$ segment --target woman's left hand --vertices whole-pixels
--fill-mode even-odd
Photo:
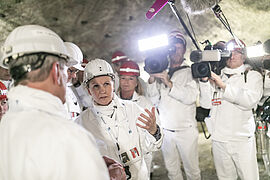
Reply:
[[[148,115],[143,114],[145,113],[141,113],[139,117],[138,116],[139,124],[137,121],[136,125],[141,128],[146,129],[150,134],[154,135],[156,133],[157,129],[156,120],[155,111],[155,107],[152,107],[151,112],[147,109],[145,109],[145,111]],[[143,123],[140,123],[141,122]]]

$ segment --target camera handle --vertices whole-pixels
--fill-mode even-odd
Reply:
[[[191,39],[193,43],[197,49],[197,50],[201,50],[200,49],[197,43],[191,34],[185,23],[181,17],[180,14],[175,5],[175,0],[169,0],[168,2],[173,12],[182,25],[184,29],[188,35]]]

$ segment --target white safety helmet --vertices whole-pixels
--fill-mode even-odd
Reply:
[[[86,65],[84,72],[84,84],[87,85],[90,80],[96,77],[101,76],[108,76],[112,77],[113,80],[115,76],[113,70],[111,66],[107,61],[100,59],[95,59],[91,61]]]
[[[4,43],[2,49],[1,47],[2,52],[2,56],[0,60],[0,65],[6,68],[8,67],[8,58],[11,57],[15,59],[26,54],[34,53],[43,52],[56,55],[64,58],[68,60],[69,56],[63,41],[57,34],[48,28],[37,25],[24,25],[16,28],[9,34]]]
[[[67,51],[70,57],[70,61],[67,64],[68,67],[75,67],[75,68],[80,70],[82,71],[85,69],[81,66],[83,59],[83,54],[80,48],[75,44],[71,42],[64,42],[65,45],[67,49]]]

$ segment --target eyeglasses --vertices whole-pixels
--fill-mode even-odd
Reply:
[[[68,68],[68,72],[72,74],[74,74],[72,73],[76,74],[80,71],[77,69],[71,70],[73,69]]]

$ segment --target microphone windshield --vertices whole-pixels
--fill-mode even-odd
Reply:
[[[186,12],[190,14],[200,14],[206,11],[207,10],[212,8],[220,2],[222,0],[181,0],[182,5]]]

